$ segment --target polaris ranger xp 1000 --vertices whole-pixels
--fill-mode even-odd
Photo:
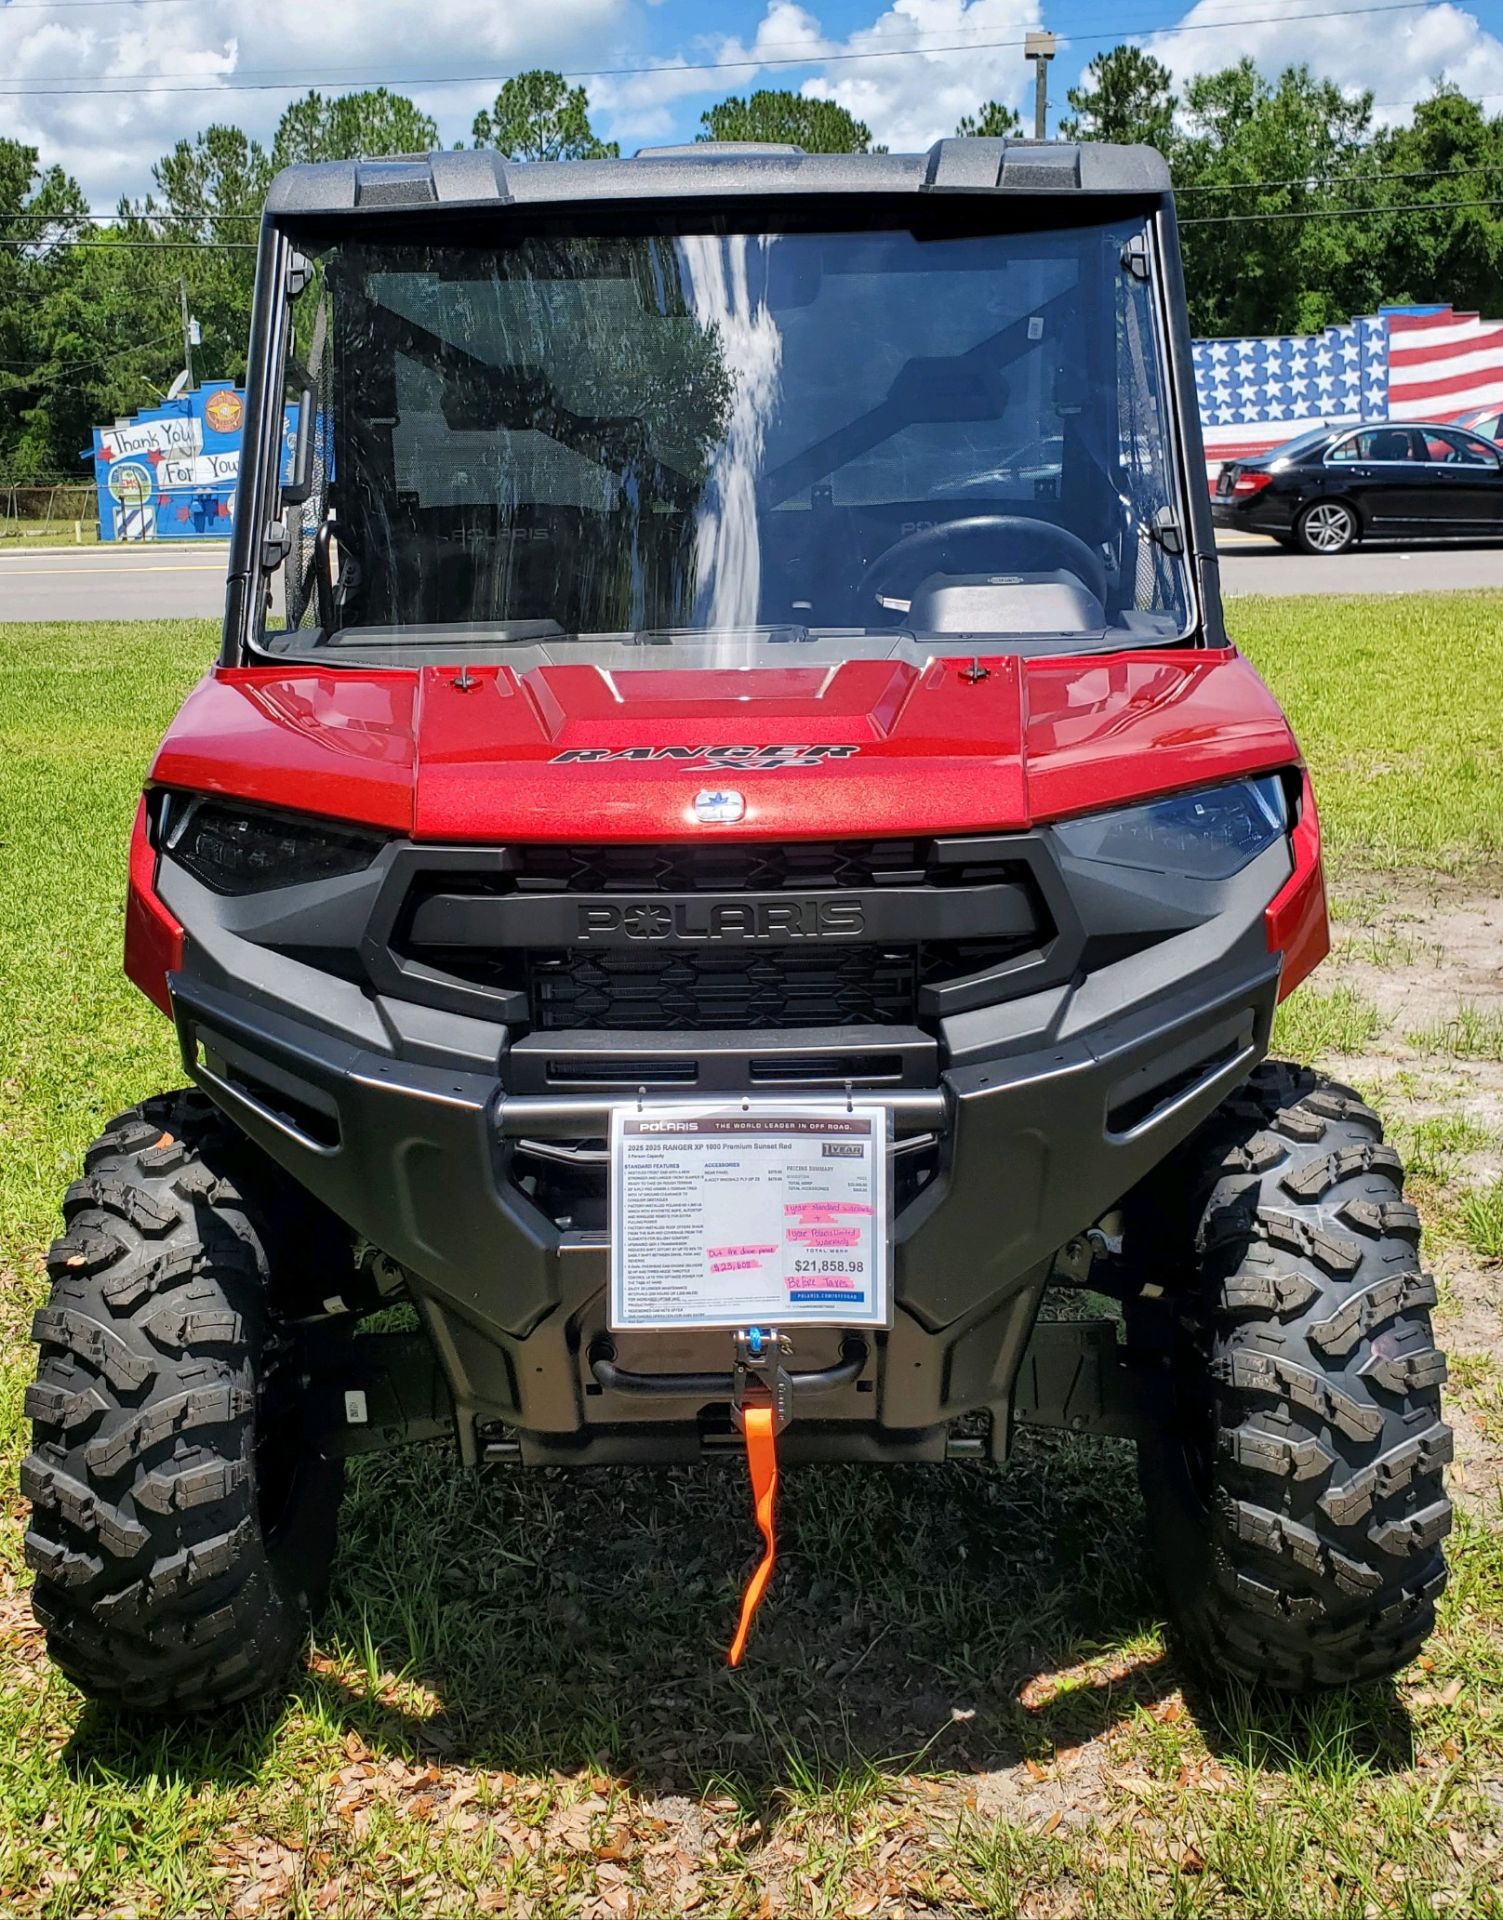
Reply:
[[[517,167],[486,151],[292,167],[274,181],[262,226],[222,652],[176,717],[153,763],[130,848],[126,970],[175,1025],[190,1090],[154,1097],[109,1125],[66,1194],[32,1390],[28,1554],[53,1657],[87,1694],[145,1712],[206,1708],[277,1684],[327,1590],[344,1457],[406,1440],[448,1437],[464,1464],[680,1463],[748,1448],[770,1534],[770,1461],[1004,1459],[1018,1427],[1057,1426],[1136,1439],[1151,1550],[1184,1654],[1211,1671],[1296,1689],[1390,1673],[1425,1639],[1444,1578],[1446,1432],[1415,1215],[1376,1116],[1348,1090],[1266,1057],[1275,1008],[1328,946],[1316,807],[1289,724],[1224,629],[1168,174],[1148,149],[974,139],[903,157],[707,145],[616,161]],[[1110,1317],[1039,1318],[1046,1287],[1107,1296]]]

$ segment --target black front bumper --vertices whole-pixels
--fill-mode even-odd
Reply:
[[[950,1422],[979,1409],[990,1411],[991,1452],[1005,1452],[1013,1387],[1054,1255],[1133,1187],[1244,1078],[1267,1049],[1280,969],[1250,908],[1272,891],[1251,869],[1235,912],[1080,980],[947,1021],[949,1066],[928,1084],[864,1087],[860,1097],[892,1108],[899,1151],[928,1156],[933,1170],[895,1217],[895,1326],[871,1342],[861,1369],[788,1430],[789,1457],[940,1458]],[[562,1095],[508,1091],[505,1055],[495,1072],[417,1063],[336,1033],[268,999],[264,984],[232,982],[211,954],[190,949],[188,968],[170,981],[184,1060],[194,1080],[294,1178],[405,1270],[453,1395],[461,1453],[473,1461],[503,1428],[530,1462],[693,1458],[727,1438],[726,1408],[690,1391],[676,1400],[604,1385],[591,1364],[603,1338],[608,1250],[605,1232],[549,1216],[517,1176],[552,1144],[566,1158],[598,1150],[612,1107],[631,1091]],[[723,1369],[729,1362],[726,1335],[616,1335],[614,1360],[627,1372],[673,1373]],[[749,1036],[662,1035],[658,1049],[723,1080],[727,1041],[745,1054]],[[840,1361],[841,1332],[801,1333],[794,1365],[827,1369]],[[807,1035],[756,1034],[749,1051],[762,1055]],[[705,1089],[681,1071],[672,1091],[691,1098]],[[922,1048],[897,1077],[922,1078]],[[820,1098],[777,1089],[776,1101]]]

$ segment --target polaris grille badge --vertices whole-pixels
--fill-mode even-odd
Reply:
[[[737,790],[705,788],[696,794],[693,804],[694,817],[700,824],[731,824],[741,820],[745,812],[744,796]]]

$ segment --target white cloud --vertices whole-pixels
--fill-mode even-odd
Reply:
[[[80,180],[93,205],[110,206],[121,191],[144,191],[152,162],[186,133],[225,119],[268,141],[284,106],[314,82],[334,74],[393,81],[437,119],[446,142],[467,135],[475,111],[495,96],[496,81],[425,89],[423,81],[469,71],[496,74],[535,64],[581,66],[614,42],[632,23],[632,0],[440,0],[437,8],[397,0],[193,0],[141,8],[10,8],[0,0],[0,72],[6,84],[36,89],[0,97],[7,136],[38,147],[44,164],[58,163]],[[110,96],[76,89],[161,79],[161,90]],[[235,75],[287,80],[269,91],[236,90],[226,83]],[[201,75],[207,91],[181,91]]]
[[[1020,108],[1032,87],[1032,71],[1025,62],[1020,43],[1025,32],[1041,24],[1040,0],[898,0],[869,27],[855,31],[840,50],[884,56],[841,63],[802,87],[807,95],[836,100],[870,126],[874,137],[897,151],[922,150],[941,136],[952,134],[960,119],[991,98]],[[893,50],[916,43],[921,47],[956,49],[890,57]]]
[[[78,178],[94,205],[110,206],[121,191],[144,191],[152,162],[180,137],[219,119],[269,141],[283,107],[313,82],[334,93],[362,83],[362,74],[396,85],[436,119],[444,142],[467,136],[474,113],[495,95],[495,78],[439,87],[437,79],[467,72],[496,75],[534,64],[570,69],[629,65],[646,32],[648,0],[437,0],[426,6],[394,0],[175,0],[149,7],[9,8],[0,0],[0,75],[39,91],[1,96],[8,135],[27,141]],[[891,0],[863,27],[832,35],[814,10],[793,0],[767,0],[749,36],[706,29],[669,59],[633,72],[587,79],[596,126],[626,148],[683,131],[702,104],[759,87],[796,87],[809,97],[836,100],[869,125],[874,138],[896,150],[922,150],[991,97],[1022,108],[1032,89],[1020,39],[1041,20],[1041,0]],[[111,96],[79,89],[160,79],[160,90]],[[287,83],[256,91],[233,82],[284,77]],[[202,75],[206,91],[183,90]]]
[[[611,135],[627,145],[665,130],[671,104],[690,98],[708,101],[757,89],[794,86],[807,97],[835,100],[870,126],[874,139],[896,150],[924,149],[991,97],[1018,106],[1032,85],[1020,43],[1025,30],[1040,24],[1040,0],[897,0],[870,23],[841,38],[827,34],[816,16],[794,0],[771,0],[749,42],[735,36],[706,36],[674,60],[630,76],[590,82],[591,103],[600,109]],[[824,70],[800,81],[797,70],[806,64]]]
[[[600,117],[611,135],[629,146],[634,139],[654,136],[671,124],[668,108],[684,98],[718,99],[763,85],[776,86],[786,84],[773,76],[792,62],[817,63],[837,47],[823,35],[816,19],[793,0],[771,0],[749,43],[736,36],[705,36],[677,56],[629,75],[607,75],[588,83],[592,112]]]
[[[1258,20],[1215,27],[1226,0],[1199,0],[1173,29],[1144,41],[1145,48],[1168,66],[1180,82],[1193,74],[1220,69],[1247,55],[1270,78],[1297,60],[1352,94],[1370,88],[1375,98],[1374,118],[1381,123],[1408,120],[1414,100],[1427,96],[1436,80],[1447,79],[1472,97],[1491,95],[1503,100],[1503,43],[1484,29],[1474,15],[1448,2],[1409,13],[1361,13],[1349,20],[1338,13],[1314,20],[1297,0],[1257,0]]]

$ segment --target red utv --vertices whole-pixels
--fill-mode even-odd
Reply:
[[[1021,1425],[1135,1437],[1153,1553],[1185,1654],[1211,1671],[1296,1689],[1392,1672],[1422,1644],[1443,1582],[1445,1429],[1416,1216],[1376,1116],[1350,1091],[1266,1058],[1275,1006],[1327,951],[1316,806],[1288,722],[1224,631],[1167,171],[1149,150],[969,139],[902,157],[704,145],[630,160],[516,167],[487,152],[290,168],[273,185],[261,233],[244,445],[221,657],[186,701],[153,763],[131,850],[126,968],[175,1025],[191,1090],[155,1097],[109,1125],[66,1195],[30,1408],[28,1555],[54,1659],[90,1695],[145,1712],[210,1708],[277,1683],[327,1589],[345,1455],[445,1435],[467,1466],[700,1461],[756,1435],[786,1461],[1004,1459]],[[1094,1316],[1039,1319],[1046,1288],[1093,1295]],[[416,1331],[364,1326],[404,1302]]]

